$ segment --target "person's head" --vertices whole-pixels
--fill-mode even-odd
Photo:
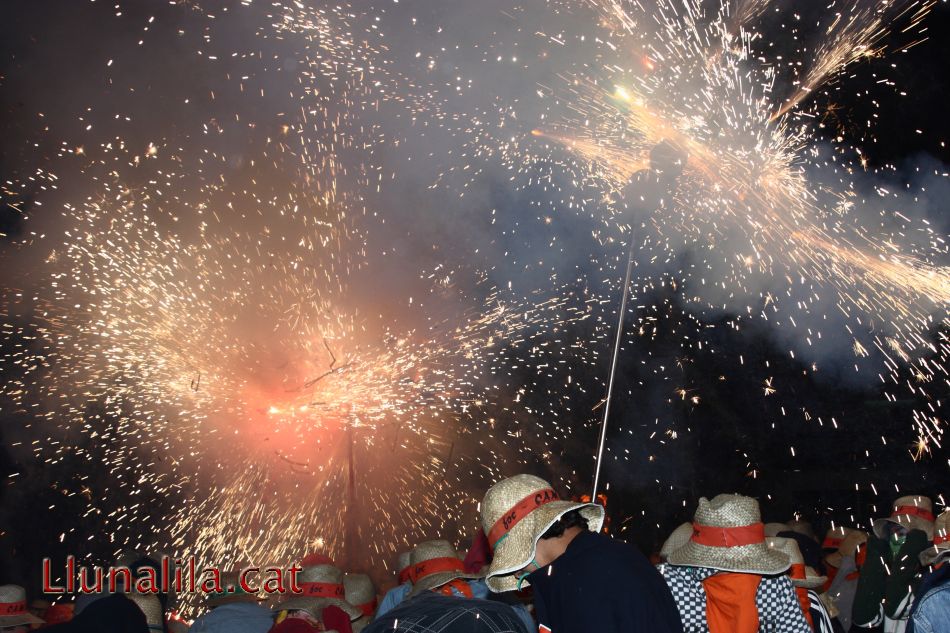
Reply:
[[[437,590],[449,583],[471,579],[481,578],[481,574],[474,574],[465,572],[463,559],[452,544],[446,540],[438,539],[419,543],[412,551],[410,555],[410,573],[412,584],[412,588],[409,595],[414,596],[426,591]],[[460,588],[462,583],[453,583]]]
[[[347,573],[344,577],[345,600],[361,611],[362,615],[358,621],[371,621],[375,613],[377,605],[377,596],[376,589],[371,579],[367,574],[357,573]]]
[[[553,560],[550,555],[565,546],[565,542],[583,530],[583,523],[577,517],[561,522],[561,518],[572,511],[578,511],[590,530],[599,531],[604,521],[604,508],[596,504],[562,500],[548,482],[534,475],[521,474],[502,480],[487,491],[481,505],[482,526],[494,555],[488,568],[486,583],[492,592],[515,591],[519,586],[518,574],[523,575],[526,567],[537,568]],[[539,547],[542,553],[542,561],[537,558]],[[546,553],[551,560],[544,561]]]
[[[564,552],[568,544],[577,534],[590,529],[588,519],[583,516],[580,511],[575,509],[564,514],[541,535],[536,545],[535,557],[519,573],[530,573],[551,563]]]
[[[22,630],[29,630],[31,625],[43,625],[44,621],[29,611],[27,606],[25,589],[17,585],[1,585],[0,590],[0,629],[17,631]]]
[[[919,495],[911,495],[901,497],[894,501],[890,516],[880,518],[874,521],[872,525],[875,534],[879,539],[898,540],[906,536],[907,532],[911,530],[920,530],[924,532],[928,541],[932,541],[934,537],[934,523],[933,506],[931,500],[927,497]],[[903,532],[895,531],[893,526],[904,527]]]

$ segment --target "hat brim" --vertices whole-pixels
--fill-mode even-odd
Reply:
[[[946,560],[950,559],[950,542],[944,544],[930,546],[920,553],[919,559],[923,565],[927,566],[935,564],[940,559]]]
[[[775,575],[787,571],[791,564],[788,556],[782,552],[768,547],[765,542],[733,547],[714,547],[702,545],[692,541],[670,554],[667,562],[672,565],[708,568],[726,572],[745,573],[764,575]]]
[[[804,579],[798,579],[792,578],[790,579],[794,587],[810,589],[816,589],[823,586],[827,581],[827,576],[809,576]]]
[[[433,573],[418,580],[413,585],[407,597],[413,597],[424,591],[430,590],[441,586],[456,579],[473,580],[484,578],[484,574],[471,574],[451,571],[445,572]]]
[[[875,520],[872,525],[873,531],[878,538],[887,539],[886,526],[889,523],[898,525],[908,529],[917,529],[926,533],[928,541],[932,541],[934,536],[934,523],[926,520],[920,517],[908,515],[899,515],[895,517],[888,517]]]
[[[17,615],[7,616],[0,616],[0,628],[16,627],[26,625],[45,624],[44,620],[28,612]]]
[[[229,604],[240,603],[257,603],[264,602],[268,599],[260,597],[255,594],[239,593],[208,598],[204,604],[209,608],[221,606]]]
[[[497,593],[518,590],[518,580],[512,575],[527,566],[535,557],[538,539],[562,516],[570,511],[577,510],[587,519],[590,531],[599,532],[604,522],[604,508],[597,504],[566,501],[555,501],[539,507],[530,513],[513,527],[496,547],[493,558],[486,575],[486,583],[490,590]]]
[[[289,599],[280,603],[276,606],[277,610],[301,610],[306,611],[318,619],[322,619],[322,610],[329,606],[335,606],[343,610],[349,617],[352,622],[363,616],[362,612],[354,606],[343,600],[336,598],[329,598],[298,596]]]

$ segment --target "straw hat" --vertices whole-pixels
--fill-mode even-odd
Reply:
[[[794,586],[809,589],[816,589],[824,585],[827,581],[827,576],[819,576],[813,568],[804,564],[804,560],[797,542],[793,539],[780,537],[767,537],[766,541],[769,548],[782,552],[789,558],[791,565],[789,571],[789,575]]]
[[[758,503],[755,499],[735,494],[721,494],[710,500],[701,497],[693,522],[694,532],[689,543],[669,555],[668,564],[708,568],[731,572],[773,575],[786,571],[790,565],[789,558],[783,553],[767,547]]]
[[[923,551],[919,557],[923,565],[932,565],[942,553],[946,559],[946,552],[950,552],[950,509],[945,509],[936,519],[934,527],[934,535],[932,541],[932,545]]]
[[[302,592],[278,604],[278,610],[302,610],[307,611],[317,618],[321,618],[322,611],[325,607],[333,605],[342,609],[354,621],[362,616],[362,612],[345,600],[344,573],[333,565],[324,564],[313,566],[305,567],[298,573],[298,579]]]
[[[764,524],[764,532],[766,537],[773,537],[778,536],[778,534],[782,532],[791,531],[789,524],[774,522]]]
[[[918,529],[926,532],[929,542],[934,538],[934,520],[932,501],[923,495],[899,497],[894,503],[890,517],[877,519],[872,523],[874,534],[880,538],[887,538],[886,527],[887,523],[897,524],[909,529]]]
[[[693,531],[692,523],[684,522],[674,530],[662,545],[659,553],[661,558],[665,561],[673,551],[677,550],[681,547],[688,543],[691,538]]]
[[[549,483],[538,477],[521,474],[500,481],[488,490],[481,505],[482,525],[494,554],[487,573],[487,584],[493,592],[511,591],[518,588],[518,581],[512,574],[526,567],[535,556],[537,541],[562,515],[577,509],[587,521],[591,531],[599,532],[604,520],[604,508],[598,504],[567,501],[562,501]]]
[[[361,617],[353,623],[354,633],[360,631],[371,623],[377,607],[377,596],[376,589],[371,579],[368,575],[360,573],[347,573],[344,577],[345,598],[347,602],[355,606],[361,613]]]
[[[254,593],[250,593],[244,590],[240,582],[240,573],[235,571],[223,572],[220,575],[220,584],[223,591],[209,593],[205,603],[208,608],[216,607],[228,604],[243,602],[257,602],[265,600]]]
[[[860,530],[843,526],[839,526],[831,529],[826,533],[821,545],[822,549],[831,550],[839,550],[846,538],[850,535],[857,533],[861,533]]]
[[[27,608],[25,588],[17,585],[1,585],[0,590],[0,628],[14,627],[37,624],[44,624],[44,620],[30,613]]]
[[[456,579],[477,579],[484,576],[480,574],[465,573],[463,559],[449,542],[444,540],[433,540],[420,543],[410,553],[412,588],[408,596],[414,596],[424,591],[436,588]]]
[[[367,574],[357,573],[347,573],[344,577],[345,598],[347,602],[360,610],[363,616],[367,616],[371,618],[375,613],[377,604],[377,596],[376,589],[371,579]]]
[[[834,547],[835,551],[828,553],[825,557],[825,562],[830,565],[836,567],[841,567],[843,556],[858,556],[858,549],[862,544],[867,542],[868,538],[867,534],[860,530],[847,527],[837,527],[827,533],[822,544],[823,549],[829,550]]]
[[[129,592],[125,596],[136,604],[146,617],[146,622],[149,630],[154,631],[164,631],[164,616],[161,602],[156,594],[144,594],[136,592]]]
[[[411,569],[411,564],[410,559],[411,551],[400,552],[398,559],[398,566],[399,570],[398,575],[398,581],[400,585],[408,582],[411,583],[410,573]]]
[[[810,522],[802,520],[794,519],[794,520],[787,522],[788,530],[807,537],[817,542],[818,540],[813,527]]]

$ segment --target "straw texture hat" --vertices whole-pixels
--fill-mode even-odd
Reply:
[[[668,560],[669,555],[690,541],[693,531],[693,527],[692,523],[684,522],[674,530],[662,545],[659,553],[663,561]]]
[[[347,573],[344,577],[345,600],[350,604],[354,606],[361,611],[361,616],[372,618],[376,610],[377,604],[377,596],[376,589],[371,579],[368,575],[360,573]]]
[[[827,581],[827,576],[819,576],[813,568],[805,565],[798,543],[793,538],[773,537],[767,537],[766,542],[769,547],[785,554],[790,561],[789,575],[794,586],[810,589],[816,589],[824,585]]]
[[[928,497],[916,495],[900,497],[894,502],[892,512],[889,517],[877,519],[873,523],[873,531],[878,538],[887,538],[886,525],[890,523],[897,524],[909,529],[918,529],[923,531],[927,534],[928,540],[933,540],[934,534],[934,518],[932,502]]]
[[[129,592],[125,596],[137,605],[144,614],[146,618],[147,626],[150,631],[164,631],[164,615],[161,603],[157,595],[153,594],[144,594],[136,592]]]
[[[818,540],[813,527],[810,522],[797,519],[787,522],[788,530],[815,540],[817,542]]]
[[[790,562],[786,554],[767,547],[759,506],[755,499],[735,494],[721,494],[710,500],[701,497],[693,523],[694,532],[688,543],[670,554],[668,562],[673,565],[700,567],[732,572],[771,575],[782,573],[789,568]]]
[[[398,566],[399,570],[398,575],[398,580],[399,584],[404,584],[411,581],[410,575],[411,565],[410,559],[411,551],[400,552],[398,559]]]
[[[17,585],[1,585],[0,590],[0,628],[4,628],[38,624],[44,624],[44,620],[28,612],[25,589]]]
[[[764,525],[764,532],[767,537],[773,537],[778,536],[779,533],[787,531],[792,531],[788,524],[775,522],[771,522]]]
[[[548,482],[536,476],[521,474],[500,481],[488,490],[481,505],[481,515],[483,528],[494,554],[487,573],[487,586],[494,592],[512,591],[518,588],[517,579],[512,575],[528,565],[535,556],[537,541],[562,515],[577,509],[587,521],[590,531],[599,532],[604,522],[604,508],[596,504],[561,500]]]
[[[936,519],[934,527],[934,534],[932,540],[932,545],[926,549],[921,553],[919,557],[923,565],[930,565],[934,563],[936,559],[946,552],[950,551],[950,509],[945,509]]]
[[[831,529],[826,533],[821,545],[822,549],[838,551],[848,536],[857,533],[861,531],[853,528],[842,526],[838,526]]]
[[[336,606],[343,610],[353,621],[363,616],[362,612],[345,600],[344,573],[336,567],[328,564],[305,567],[298,573],[298,580],[303,593],[291,596],[277,605],[277,610],[301,610],[306,611],[317,618],[321,618],[323,609],[329,606]]]
[[[484,576],[480,574],[465,573],[463,559],[449,542],[445,540],[433,540],[420,543],[410,553],[410,575],[413,586],[408,596],[414,596],[424,591],[437,588],[453,580],[460,579],[477,579]]]

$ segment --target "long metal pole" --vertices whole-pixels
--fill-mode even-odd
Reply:
[[[612,357],[608,383],[608,387],[596,458],[595,473],[591,501],[596,503],[596,498],[605,443],[613,388],[621,343],[630,283],[632,274],[634,247],[635,242],[633,229],[631,225],[630,240],[627,257],[627,263],[617,327],[616,338]]]

